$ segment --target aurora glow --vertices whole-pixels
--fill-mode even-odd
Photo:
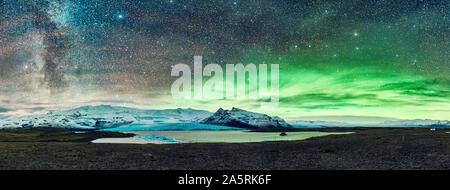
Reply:
[[[0,115],[30,114],[87,105],[106,104],[144,108],[162,108],[189,107],[214,111],[220,107],[229,108],[233,106],[283,117],[354,116],[390,117],[404,119],[450,119],[450,46],[449,42],[450,26],[449,14],[450,3],[446,1],[336,0],[291,1],[265,0],[246,1],[242,0],[185,1],[77,0],[2,0],[0,4]],[[195,55],[202,55],[204,63],[231,64],[280,64],[280,104],[276,110],[261,110],[259,104],[262,100],[173,100],[170,94],[170,86],[176,78],[170,76],[171,66],[181,62],[192,66]]]

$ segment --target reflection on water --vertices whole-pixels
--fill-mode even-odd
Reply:
[[[330,135],[350,134],[354,132],[288,132],[286,136],[280,136],[280,132],[260,132],[238,131],[233,131],[134,131],[135,137],[125,138],[105,138],[92,141],[95,143],[136,143],[140,144],[151,143],[161,144],[166,143],[233,143],[256,142],[281,141],[304,140],[312,137],[316,137]]]

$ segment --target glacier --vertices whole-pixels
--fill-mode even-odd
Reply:
[[[178,123],[162,124],[152,125],[136,123],[130,124],[132,125],[123,126],[115,128],[102,129],[99,131],[110,131],[114,132],[129,131],[193,131],[202,130],[215,131],[236,130],[243,130],[243,128],[214,125],[202,124],[194,122],[192,123]]]
[[[195,122],[210,116],[212,113],[203,110],[187,109],[183,109],[147,110],[124,107],[111,106],[107,105],[101,105],[99,106],[85,106],[69,110],[59,111],[52,111],[45,114],[24,116],[18,117],[11,116],[0,120],[0,128],[22,128],[45,127],[66,128],[80,130],[94,130],[114,128],[128,126],[134,123],[138,123],[151,125],[173,123],[186,123]]]
[[[255,113],[236,108],[229,110],[220,109],[214,114],[207,111],[188,108],[180,109],[149,110],[106,105],[101,105],[97,106],[84,106],[68,110],[56,111],[51,111],[45,114],[22,116],[4,116],[0,115],[0,129],[46,127],[65,128],[79,131],[88,130],[123,131],[169,131],[192,130],[234,130],[251,129],[270,126],[275,127],[310,128],[337,127],[450,127],[450,122],[447,120],[431,120],[427,119],[405,120],[392,120],[375,123],[358,123],[331,121],[309,120],[287,120],[287,122],[280,118],[275,116],[271,117],[265,114]]]

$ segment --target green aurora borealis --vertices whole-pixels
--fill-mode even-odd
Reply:
[[[411,119],[449,119],[450,113],[450,81],[449,74],[450,70],[449,55],[450,51],[448,42],[449,28],[440,27],[448,27],[449,20],[435,12],[417,11],[396,19],[368,23],[360,23],[356,26],[331,28],[326,27],[314,18],[304,26],[299,26],[299,30],[312,30],[305,33],[305,38],[313,38],[301,43],[290,42],[291,46],[275,53],[259,48],[247,51],[243,59],[236,62],[249,63],[280,63],[280,108],[272,113],[287,117],[312,116],[375,116]],[[251,110],[258,110],[259,104],[244,101],[239,103],[233,102],[228,106],[248,104]],[[319,34],[323,30],[333,30],[328,36],[320,34],[320,39],[314,39],[314,34]],[[422,29],[436,27],[437,24],[443,31],[425,31]],[[325,28],[314,28],[317,26]]]
[[[45,42],[28,48],[15,48],[32,36],[44,36],[52,31],[39,25],[24,25],[27,31],[18,32],[18,25],[23,24],[33,13],[28,10],[13,12],[19,5],[13,1],[2,2],[0,57],[1,79],[0,108],[4,109],[4,114],[17,114],[30,113],[34,110],[62,109],[87,104],[109,104],[145,108],[162,108],[189,107],[214,111],[221,107],[227,108],[236,107],[289,118],[315,116],[355,116],[388,117],[403,119],[450,119],[450,20],[448,16],[450,5],[448,1],[284,1],[182,1],[157,1],[153,2],[133,1],[72,1],[56,0],[63,5],[60,12],[67,15],[58,17],[73,32],[68,34],[71,45],[66,54],[68,58],[61,66],[65,84],[54,87],[36,87],[52,94],[38,93],[29,87],[30,73],[44,73],[40,71],[24,71],[23,65],[41,54],[36,52],[45,47]],[[258,100],[173,100],[170,95],[170,84],[176,79],[170,76],[170,67],[180,62],[192,65],[194,55],[203,55],[204,63],[235,64],[260,63],[280,65],[280,104],[276,110],[260,110]],[[49,12],[44,4],[23,5],[33,6]]]

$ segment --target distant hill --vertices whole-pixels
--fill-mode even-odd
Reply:
[[[331,121],[309,120],[289,120],[288,122],[295,127],[450,127],[450,122],[447,120],[436,120],[424,119],[426,120],[419,119],[414,120],[393,120],[385,121],[377,123],[360,123],[362,122],[357,123],[345,122]]]

